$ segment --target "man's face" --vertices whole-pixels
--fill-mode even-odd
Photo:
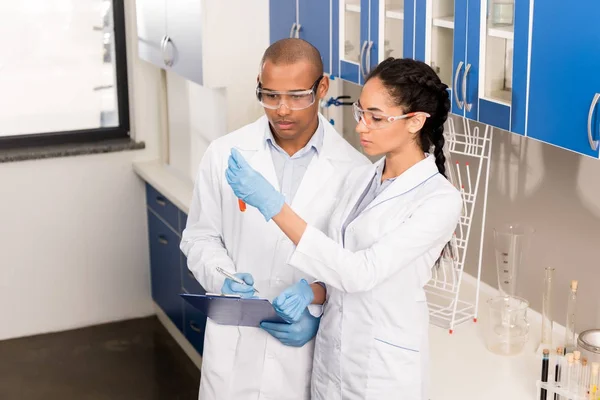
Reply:
[[[291,64],[276,65],[269,61],[265,61],[259,80],[262,89],[266,91],[285,92],[290,92],[290,94],[271,96],[269,101],[280,106],[276,109],[263,107],[268,118],[275,136],[282,140],[293,140],[302,136],[313,134],[318,124],[318,112],[320,100],[326,95],[329,84],[327,77],[323,77],[315,90],[314,103],[308,107],[300,110],[293,110],[289,107],[298,108],[292,92],[305,91],[312,88],[316,80],[320,77],[315,67],[306,61],[301,61]]]

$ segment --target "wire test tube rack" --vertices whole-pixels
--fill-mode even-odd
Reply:
[[[486,212],[488,187],[491,161],[492,127],[485,125],[472,127],[469,120],[462,118],[463,133],[457,133],[455,126],[455,120],[451,118],[447,121],[445,154],[447,159],[447,174],[449,179],[460,192],[463,200],[463,211],[451,242],[444,250],[444,254],[432,269],[432,278],[425,287],[431,323],[448,330],[451,335],[455,326],[471,319],[477,322]],[[475,302],[466,301],[459,298],[474,213],[478,200],[483,202],[481,234],[479,242],[479,255],[476,282]],[[452,161],[453,155],[469,161],[462,163]],[[478,199],[479,187],[484,184],[483,199]]]

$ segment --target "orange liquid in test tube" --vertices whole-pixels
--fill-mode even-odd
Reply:
[[[241,212],[245,212],[246,210],[246,204],[243,200],[239,199],[238,200],[239,209]]]

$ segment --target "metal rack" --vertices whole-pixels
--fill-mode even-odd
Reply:
[[[454,118],[447,121],[445,154],[447,159],[447,175],[450,180],[461,193],[463,200],[463,211],[456,230],[451,241],[445,248],[442,256],[433,269],[432,278],[425,287],[427,295],[431,323],[446,329],[452,334],[456,325],[460,324],[470,319],[477,321],[480,285],[488,187],[491,161],[492,127],[486,125],[482,130],[479,126],[471,128],[472,121],[462,118],[463,133],[457,133]],[[478,194],[481,183],[485,185],[482,199],[483,203],[481,235],[479,243],[479,256],[476,280],[476,294],[474,303],[460,299],[460,292],[468,246],[475,209],[478,202]],[[469,160],[463,163],[452,161],[454,155]]]

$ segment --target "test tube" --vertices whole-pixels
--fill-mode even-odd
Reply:
[[[579,351],[573,351],[573,365],[571,371],[569,390],[572,393],[577,393],[579,385],[581,369],[581,362],[580,358],[581,354]]]
[[[560,386],[566,390],[570,390],[571,386],[572,373],[574,364],[574,358],[572,353],[569,353],[565,355],[566,361],[566,368],[563,373],[562,378],[563,378]]]
[[[590,383],[590,371],[587,358],[583,358],[581,362],[581,371],[579,385],[579,394],[583,396],[587,395]]]
[[[556,385],[560,385],[561,379],[561,375],[563,367],[564,359],[563,353],[563,349],[562,347],[558,347],[556,351],[555,362],[554,380]],[[560,396],[559,395],[555,393],[554,396],[554,400],[560,400]]]
[[[591,368],[590,382],[589,389],[589,399],[593,399],[592,400],[596,399],[597,395],[598,375],[600,364],[596,362],[593,362]]]

